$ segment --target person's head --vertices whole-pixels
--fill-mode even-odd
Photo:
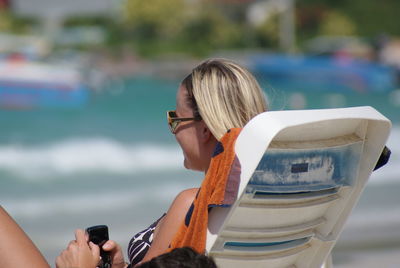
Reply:
[[[185,158],[185,167],[197,170],[207,170],[216,141],[218,140],[231,128],[243,127],[249,120],[258,114],[267,110],[267,107],[264,95],[258,83],[252,74],[244,68],[237,64],[231,61],[223,59],[210,59],[203,62],[195,68],[192,71],[182,82],[178,91],[177,98],[176,115],[171,115],[172,117],[183,118],[187,121],[180,121],[173,131],[177,139],[183,150]]]
[[[231,128],[242,127],[254,116],[267,110],[267,107],[264,95],[257,81],[250,72],[236,63],[225,59],[210,59],[205,61],[198,66],[183,80],[182,84],[188,92],[188,100],[192,107],[195,116],[198,114],[205,122],[215,138],[218,140]]]
[[[149,261],[139,266],[141,268],[218,268],[213,260],[213,259],[206,256],[198,253],[191,248],[187,247],[177,248],[169,252],[156,257]]]

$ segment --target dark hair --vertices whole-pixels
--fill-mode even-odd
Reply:
[[[154,258],[147,262],[140,265],[139,268],[217,268],[217,267],[213,259],[203,254],[198,253],[189,247],[184,247],[182,248],[178,248],[174,249],[170,252],[166,253]]]
[[[184,86],[187,91],[188,95],[187,101],[193,111],[193,116],[198,119],[201,119],[201,115],[200,115],[196,100],[193,94],[193,86],[192,73],[188,74],[183,80],[181,84]]]

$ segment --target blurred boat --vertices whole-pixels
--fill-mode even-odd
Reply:
[[[335,57],[321,56],[292,55],[274,54],[263,55],[258,55],[252,59],[252,70],[259,76],[263,76],[273,87],[285,90],[294,90],[314,92],[335,92],[340,93],[357,92],[361,93],[365,92],[390,92],[398,87],[394,68],[370,61],[356,59],[339,55]]]
[[[51,63],[28,61],[22,59],[14,58],[0,61],[0,108],[5,109],[22,109],[52,107],[71,108],[83,106],[88,100],[89,89],[84,82],[80,73],[77,69],[67,66]]]

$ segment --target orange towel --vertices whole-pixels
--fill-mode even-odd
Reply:
[[[186,216],[185,220],[176,234],[170,246],[170,249],[181,247],[190,247],[200,253],[204,253],[206,244],[206,240],[208,221],[208,212],[210,207],[217,206],[229,206],[233,204],[236,199],[240,180],[240,164],[234,152],[234,145],[237,137],[242,129],[238,128],[233,128],[224,135],[218,143],[215,149],[209,168],[203,181],[201,187]]]

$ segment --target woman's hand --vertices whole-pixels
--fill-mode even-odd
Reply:
[[[94,268],[98,265],[100,258],[100,250],[98,246],[91,242],[87,243],[87,239],[84,230],[79,229],[75,231],[75,236],[76,240],[70,242],[66,250],[63,251],[56,259],[56,268],[70,268],[72,267],[77,268]]]
[[[127,266],[124,260],[122,249],[119,244],[112,240],[108,240],[102,247],[102,249],[105,251],[110,252],[112,263],[112,268],[123,268]]]

